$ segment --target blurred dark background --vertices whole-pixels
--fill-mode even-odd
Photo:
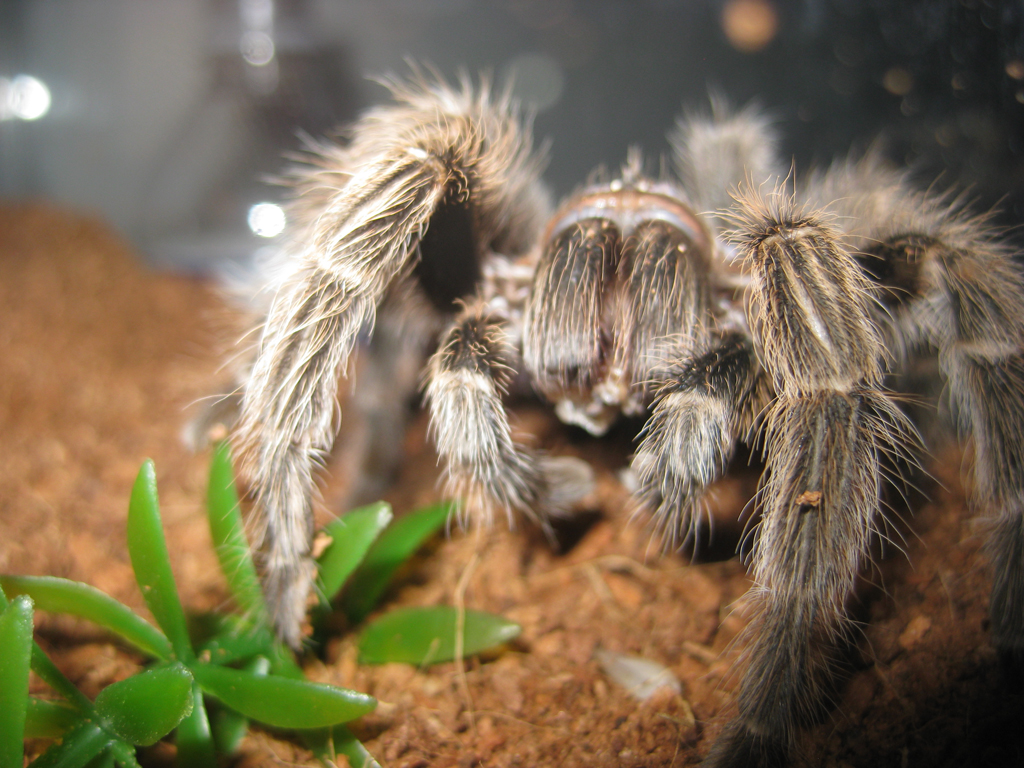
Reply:
[[[618,165],[632,143],[654,157],[667,152],[665,134],[683,108],[705,106],[711,88],[742,104],[754,98],[774,115],[798,171],[861,150],[878,138],[894,161],[911,167],[921,183],[968,190],[978,208],[1001,207],[1000,222],[1021,245],[1024,216],[1024,0],[496,0],[492,3],[463,0],[2,0],[0,4],[0,196],[10,199],[41,198],[100,214],[127,234],[152,262],[202,271],[224,259],[242,259],[262,242],[250,230],[273,231],[273,221],[252,221],[253,206],[281,194],[260,180],[280,167],[282,154],[298,146],[298,131],[323,136],[388,94],[367,75],[407,71],[406,59],[429,62],[443,74],[490,72],[500,83],[514,73],[518,95],[536,110],[535,136],[552,144],[547,179],[557,196],[568,192],[600,164]]]

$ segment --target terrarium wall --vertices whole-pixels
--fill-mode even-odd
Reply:
[[[1024,118],[1024,10],[1019,2],[991,0],[890,3],[879,0],[703,0],[699,2],[445,1],[321,2],[317,0],[191,0],[144,3],[110,0],[71,3],[10,0],[0,10],[0,77],[33,76],[50,89],[50,110],[34,121],[18,120],[7,107],[0,137],[0,190],[6,197],[42,197],[100,214],[129,236],[154,260],[183,262],[195,270],[220,257],[242,258],[253,247],[245,221],[252,204],[275,196],[260,180],[279,169],[281,154],[298,146],[300,132],[320,137],[387,95],[371,76],[408,72],[407,60],[430,64],[448,78],[486,73],[501,84],[512,80],[517,93],[536,113],[535,136],[551,142],[547,180],[557,196],[567,194],[601,164],[616,167],[635,143],[656,162],[667,150],[665,135],[682,109],[701,109],[715,92],[740,105],[756,100],[774,117],[797,173],[882,140],[888,156],[915,169],[922,179],[969,189],[985,208],[999,201],[1009,224],[1023,216],[1021,164]]]

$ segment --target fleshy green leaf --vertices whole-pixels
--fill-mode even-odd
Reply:
[[[34,672],[53,689],[60,694],[79,711],[84,713],[91,711],[92,704],[67,678],[53,663],[33,640],[32,647],[30,668]],[[8,604],[3,588],[0,586],[0,610],[6,608]]]
[[[255,619],[265,620],[266,610],[262,592],[248,541],[245,535],[234,478],[229,446],[226,442],[218,443],[211,462],[208,491],[208,514],[211,533],[216,553],[232,594],[242,612]]]
[[[379,502],[350,512],[327,525],[323,530],[332,540],[318,559],[318,587],[323,599],[329,602],[361,563],[374,542],[391,521],[393,516],[390,505],[384,502]]]
[[[100,692],[95,701],[96,716],[105,729],[128,743],[145,746],[151,745],[175,728],[193,710],[192,676],[188,669],[179,662],[138,674],[109,686]]]
[[[220,754],[229,756],[235,754],[248,730],[249,726],[249,719],[226,707],[220,706],[216,710],[211,719],[214,742]],[[258,676],[265,676],[270,670],[270,661],[264,657],[256,657],[244,667],[246,671]]]
[[[189,640],[185,618],[173,577],[159,511],[155,470],[152,460],[147,460],[142,466],[132,491],[127,526],[127,538],[130,557],[137,581],[147,605],[169,640],[176,656],[185,661],[195,658]]]
[[[303,739],[306,745],[321,762],[326,765],[337,765],[336,756],[340,754],[346,756],[350,768],[381,768],[380,764],[346,726],[342,724],[331,728],[305,734]]]
[[[202,617],[206,625],[204,636],[210,638],[197,647],[197,657],[203,661],[224,665],[251,658],[258,655],[266,656],[270,655],[277,642],[269,628],[261,624],[254,626],[250,620],[238,616],[213,614]]]
[[[32,768],[83,768],[114,742],[114,737],[98,725],[90,721],[85,721],[65,735],[61,742],[51,747],[32,763]]]
[[[89,585],[60,578],[43,576],[0,576],[0,583],[11,594],[23,594],[31,596],[39,610],[66,613],[87,619],[111,631],[149,655],[166,660],[171,656],[171,647],[166,637],[148,622],[123,604]]]
[[[25,738],[56,739],[82,720],[82,715],[76,710],[65,703],[29,697],[26,715],[25,732]]]
[[[441,503],[414,512],[398,519],[385,530],[370,549],[362,563],[350,579],[344,594],[342,607],[350,622],[355,624],[362,620],[374,608],[397,568],[411,556],[424,542],[444,525],[451,510],[451,503]]]
[[[109,746],[107,752],[100,756],[97,762],[90,764],[89,768],[113,768],[115,763],[122,768],[141,768],[135,754],[135,750],[133,746],[119,740],[115,740]]]
[[[420,666],[451,660],[456,657],[456,631],[459,621],[459,612],[453,606],[398,609],[387,613],[369,625],[360,636],[359,643],[360,660],[366,663],[404,662]],[[471,655],[509,641],[522,631],[518,625],[499,616],[481,611],[466,610],[464,614],[462,655]]]
[[[177,749],[176,764],[182,768],[214,768],[217,764],[210,722],[208,718],[201,689],[198,683],[192,682],[192,711],[178,723],[175,739]]]
[[[321,728],[352,720],[373,710],[377,701],[365,694],[328,685],[276,676],[260,676],[244,671],[204,664],[199,664],[192,670],[204,691],[214,696],[227,706],[252,719],[275,727],[293,729]]]
[[[25,731],[33,625],[33,607],[31,599],[26,596],[19,596],[12,600],[0,615],[0,766],[20,767],[23,762],[23,742]]]

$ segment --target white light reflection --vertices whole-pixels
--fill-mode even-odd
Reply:
[[[265,66],[271,62],[275,55],[275,45],[270,35],[265,32],[252,30],[248,30],[242,36],[240,43],[240,50],[245,61],[252,66],[260,67]]]
[[[247,218],[248,225],[253,233],[260,237],[271,238],[282,233],[286,225],[286,217],[282,208],[277,204],[265,202],[254,204],[250,209]]]
[[[22,74],[10,79],[0,78],[0,120],[12,119],[19,119],[29,121],[37,120],[47,114],[51,105],[51,95],[49,89],[44,82],[32,76]]]

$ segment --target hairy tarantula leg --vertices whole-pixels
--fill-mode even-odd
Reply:
[[[335,433],[338,381],[361,329],[374,318],[375,299],[360,288],[313,267],[279,295],[270,312],[260,351],[243,397],[240,437],[254,498],[254,514],[263,546],[262,561],[264,588],[274,625],[284,641],[296,647],[301,641],[300,629],[315,570],[309,555],[313,531],[313,469],[330,449]]]
[[[992,509],[995,520],[989,536],[989,549],[993,561],[994,577],[990,606],[993,644],[1003,659],[1019,676],[1024,674],[1024,353],[1019,344],[1012,350],[978,347],[968,342],[958,342],[939,357],[963,421],[967,423],[975,442],[975,503]],[[1024,338],[1024,329],[1018,323],[1018,338]]]
[[[238,437],[254,501],[254,517],[262,530],[264,587],[277,633],[293,647],[301,643],[301,624],[314,573],[311,558],[313,471],[333,444],[338,418],[336,394],[358,334],[373,327],[377,307],[388,288],[399,280],[414,280],[437,306],[451,312],[453,301],[476,288],[482,258],[492,250],[511,255],[522,253],[546,206],[539,188],[539,163],[530,151],[529,135],[507,96],[493,100],[485,84],[475,95],[466,81],[460,92],[420,78],[409,84],[389,82],[398,104],[369,111],[353,128],[352,141],[339,156],[348,165],[341,175],[312,170],[299,174],[294,186],[301,194],[342,178],[343,187],[311,197],[327,207],[306,220],[291,270],[271,304],[256,359],[244,393]]]
[[[644,428],[642,441],[631,463],[642,485],[639,494],[645,506],[654,512],[658,529],[666,546],[697,545],[700,531],[702,495],[706,487],[723,475],[733,454],[736,441],[745,438],[756,414],[767,400],[766,383],[755,358],[753,347],[743,334],[727,333],[709,352],[688,359],[670,368],[657,392],[651,414]]]
[[[259,351],[243,396],[239,440],[254,499],[254,517],[261,529],[263,584],[273,623],[281,638],[294,647],[301,643],[301,626],[314,577],[314,566],[309,555],[313,531],[313,472],[330,449],[337,429],[337,389],[361,329],[372,326],[382,293],[410,259],[409,240],[425,228],[431,214],[445,196],[444,169],[424,159],[409,155],[390,168],[375,168],[339,193],[334,209],[320,222],[316,247],[300,255],[298,272],[278,291],[268,314]],[[394,208],[381,210],[381,185],[394,187],[387,195],[398,202]],[[364,248],[377,257],[369,259]]]
[[[818,179],[810,191],[819,199],[836,201],[829,206],[849,220],[865,223],[856,243],[862,269],[874,282],[884,311],[877,314],[899,359],[916,354],[920,346],[936,348],[963,438],[974,437],[974,505],[987,511],[993,523],[988,544],[995,569],[991,605],[993,643],[1005,661],[1024,674],[1024,276],[984,216],[973,216],[964,208],[964,199],[923,194],[908,188],[904,175],[886,168],[875,155],[869,155],[858,163],[840,165]]]
[[[689,229],[679,223],[653,219],[639,223],[624,244],[619,269],[611,370],[624,372],[624,382],[643,392],[656,391],[655,404],[645,429],[646,436],[632,462],[641,484],[640,500],[653,512],[664,546],[687,542],[699,524],[700,491],[723,471],[733,450],[735,401],[744,393],[732,389],[744,389],[754,354],[738,337],[706,354],[710,339],[708,320],[713,317],[710,287],[709,234],[702,228]],[[688,380],[690,366],[706,369],[717,396],[691,391],[700,386]],[[747,350],[745,371],[738,376],[744,381],[732,381],[725,368],[745,368],[734,352],[725,349],[732,342]],[[728,357],[731,362],[723,365],[716,355]]]
[[[467,308],[456,320],[430,362],[426,393],[431,415],[431,430],[446,470],[449,492],[466,503],[463,514],[476,515],[483,524],[490,525],[496,508],[506,510],[512,525],[511,511],[519,511],[545,526],[550,515],[563,512],[570,504],[590,491],[594,479],[588,464],[569,457],[542,457],[514,441],[501,397],[511,379],[513,354],[500,322],[491,318],[478,306]]]
[[[243,396],[239,438],[254,497],[254,517],[261,528],[263,581],[272,621],[280,636],[293,647],[301,643],[301,625],[314,576],[314,566],[309,556],[313,530],[313,472],[330,449],[336,432],[338,386],[360,330],[373,325],[377,306],[386,288],[411,259],[410,240],[427,226],[430,216],[446,196],[447,170],[437,159],[410,153],[389,166],[374,166],[341,191],[334,205],[317,226],[315,248],[300,255],[298,272],[284,284],[271,305],[257,357]],[[394,201],[392,207],[382,207],[378,195]]]
[[[900,451],[908,426],[890,400],[871,386],[855,386],[844,392],[825,390],[793,398],[783,396],[773,405],[765,428],[768,458],[767,476],[761,491],[762,517],[753,551],[754,598],[759,612],[747,629],[746,670],[739,693],[739,715],[719,740],[707,763],[714,766],[784,765],[799,728],[813,723],[831,705],[843,645],[852,640],[845,606],[865,557],[878,508],[879,462],[881,453]]]
[[[978,221],[952,218],[930,234],[890,240],[890,245],[909,247],[916,260],[921,260],[923,287],[920,311],[926,332],[939,351],[939,364],[945,375],[963,434],[974,437],[974,504],[991,511],[993,526],[988,540],[995,573],[991,599],[992,641],[1002,657],[1018,674],[1024,674],[1024,277],[1006,252],[990,239]]]
[[[740,185],[748,182],[756,186],[781,178],[777,150],[779,139],[768,118],[754,105],[735,111],[722,97],[711,94],[711,114],[689,113],[678,119],[675,130],[669,135],[674,159],[685,189],[693,205],[700,211],[711,212],[724,211],[733,204],[732,195]],[[717,214],[713,214],[715,221],[722,218]]]
[[[889,454],[902,454],[916,433],[881,389],[883,346],[870,318],[871,284],[821,217],[799,211],[787,193],[777,190],[767,201],[754,193],[741,200],[733,220],[741,227],[734,239],[747,259],[751,275],[750,308],[752,331],[778,395],[768,411],[763,433],[767,465],[759,496],[762,518],[755,531],[752,554],[753,594],[758,611],[748,630],[747,666],[739,692],[739,713],[717,742],[707,761],[711,766],[780,765],[795,745],[796,730],[821,714],[828,704],[838,653],[851,625],[845,604],[866,555],[879,511],[880,462]]]

